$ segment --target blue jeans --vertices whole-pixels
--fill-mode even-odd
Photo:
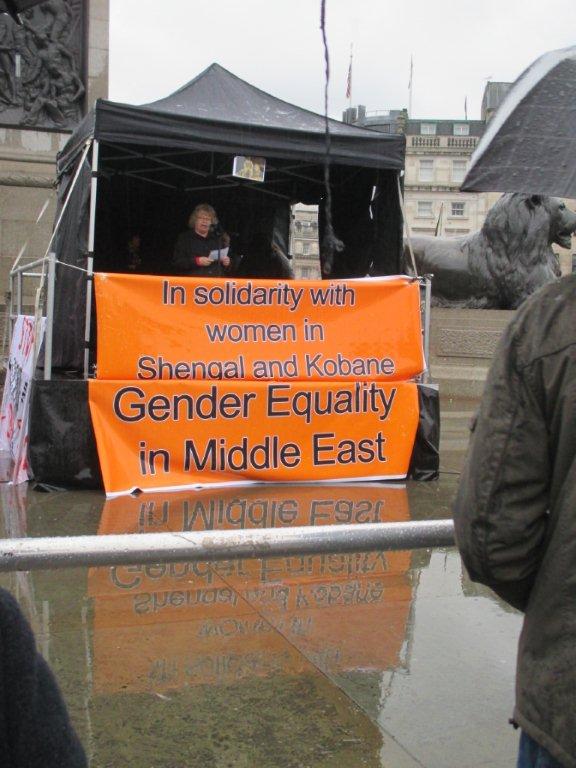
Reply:
[[[545,748],[541,746],[522,730],[520,741],[517,768],[562,768],[562,766]]]

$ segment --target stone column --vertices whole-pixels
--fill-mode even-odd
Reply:
[[[108,97],[108,56],[109,0],[49,0],[24,17],[24,25],[18,28],[4,15],[0,16],[0,46],[13,49],[0,62],[0,342],[4,340],[4,331],[9,270],[21,249],[27,242],[25,253],[28,261],[44,255],[53,226],[56,196],[54,191],[56,154],[66,143],[75,127],[97,99]],[[25,304],[33,304],[37,281],[28,280],[24,294]],[[40,223],[36,225],[36,219],[47,199],[49,204]],[[73,93],[72,103],[68,103],[68,93]]]

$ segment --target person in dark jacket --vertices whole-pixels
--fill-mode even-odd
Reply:
[[[516,701],[513,722],[523,728],[518,766],[576,768],[576,274],[546,286],[522,305],[502,338],[491,368],[454,507],[457,544],[472,579],[488,585],[507,602],[525,613],[518,651]]]
[[[172,262],[179,275],[218,276],[230,267],[230,259],[228,255],[229,236],[220,230],[217,215],[213,207],[207,204],[200,204],[193,209],[188,222],[189,229],[180,235],[177,240]],[[210,254],[216,254],[216,258],[211,258]]]
[[[15,600],[7,591],[0,589],[0,767],[5,768],[86,768],[87,762],[83,749],[71,725],[66,708],[57,684],[47,664],[37,651],[32,631]]]

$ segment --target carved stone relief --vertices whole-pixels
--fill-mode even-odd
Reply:
[[[83,81],[82,53],[84,41],[84,13],[82,0],[47,0],[39,5],[21,14],[22,26],[5,14],[0,14],[0,124],[31,128],[72,129],[82,117],[85,89]]]

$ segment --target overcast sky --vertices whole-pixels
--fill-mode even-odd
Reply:
[[[345,93],[351,42],[353,46],[352,104],[364,103],[369,111],[409,107],[408,87],[411,55],[413,59],[412,117],[462,119],[466,97],[469,119],[479,119],[482,94],[486,81],[513,81],[540,53],[576,44],[575,0],[365,0],[326,0],[326,18],[331,70],[329,114],[337,118],[348,105]],[[320,20],[321,0],[110,0],[110,99],[137,104],[152,101],[175,90],[215,61],[254,85],[281,98],[317,112],[323,112],[324,64]]]

